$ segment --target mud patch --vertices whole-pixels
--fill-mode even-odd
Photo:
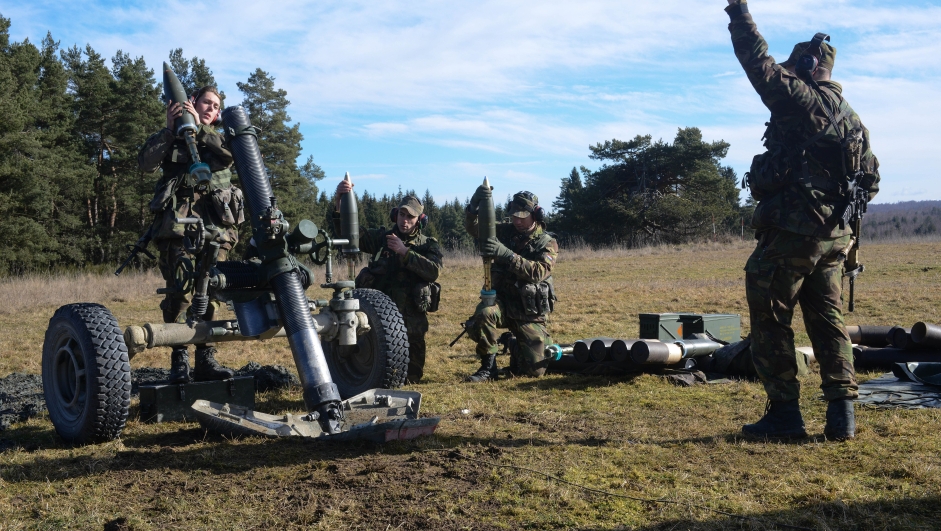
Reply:
[[[21,373],[13,373],[0,380],[0,430],[7,429],[13,422],[21,422],[38,415],[46,410],[45,401],[42,389],[42,381],[40,375]]]
[[[255,362],[250,362],[235,373],[239,376],[253,376],[255,380],[256,390],[259,392],[300,386],[299,378],[295,374],[285,367],[280,365],[267,365],[263,366]]]

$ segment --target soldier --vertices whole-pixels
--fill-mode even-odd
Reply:
[[[189,258],[184,246],[184,236],[192,236],[193,227],[174,223],[174,217],[201,217],[207,229],[220,245],[218,260],[225,260],[228,252],[238,241],[237,225],[244,220],[244,204],[241,192],[232,182],[232,174],[229,169],[233,162],[232,153],[224,146],[224,138],[214,130],[212,125],[218,118],[221,105],[221,96],[215,87],[207,86],[196,91],[184,104],[174,103],[168,106],[166,128],[150,136],[141,149],[138,159],[140,168],[147,173],[162,168],[162,175],[156,186],[155,195],[150,204],[150,210],[156,215],[154,240],[159,250],[159,268],[166,282],[167,294],[161,305],[164,322],[171,323],[182,319],[189,302],[185,294],[176,288],[175,273]],[[192,114],[199,125],[196,137],[200,161],[209,165],[212,175],[210,186],[197,188],[188,178],[188,170],[192,163],[184,139],[175,136],[173,129],[175,120],[185,112]],[[194,372],[196,381],[228,379],[234,376],[234,371],[220,365],[214,358],[216,350],[213,344],[197,345]],[[171,370],[169,380],[172,384],[189,382],[189,360],[187,348],[182,346],[173,349],[171,355]],[[211,321],[214,311],[214,305],[210,305],[204,318]]]
[[[384,227],[370,229],[362,228],[360,232],[359,247],[362,252],[372,255],[368,264],[361,270],[356,279],[356,287],[375,289],[387,294],[395,303],[405,322],[409,344],[409,360],[406,381],[412,384],[420,383],[426,359],[425,335],[429,328],[427,313],[436,311],[440,296],[440,286],[436,281],[442,269],[442,253],[436,239],[423,235],[422,230],[427,224],[427,217],[423,212],[423,205],[417,197],[407,194],[390,213],[392,228],[388,230]],[[339,227],[339,206],[340,196],[353,190],[350,181],[342,180],[336,190],[336,200],[334,216],[335,227]]]
[[[508,209],[511,221],[498,224],[496,228],[497,239],[480,241],[481,254],[492,257],[491,271],[493,288],[496,292],[496,304],[487,306],[482,302],[476,310],[468,331],[469,336],[477,342],[476,352],[481,360],[481,367],[465,381],[480,382],[497,379],[496,356],[499,350],[498,340],[500,327],[508,329],[517,337],[518,346],[515,358],[511,358],[510,371],[513,375],[541,376],[545,373],[547,365],[544,354],[545,346],[550,340],[546,326],[555,301],[551,270],[558,255],[558,245],[554,237],[546,231],[543,209],[538,205],[538,197],[529,192],[523,191],[514,195]],[[472,237],[478,238],[478,205],[486,191],[481,185],[472,197],[465,216],[465,228]]]
[[[855,436],[854,398],[858,396],[851,346],[842,315],[842,266],[854,242],[850,220],[853,216],[852,199],[858,191],[870,201],[878,191],[878,162],[870,148],[868,131],[843,97],[841,85],[830,80],[836,53],[825,34],[817,34],[813,40],[796,45],[787,61],[778,65],[767,52],[769,46],[760,35],[744,0],[728,0],[729,28],[735,54],[772,117],[764,136],[767,151],[755,158],[745,180],[758,203],[751,223],[759,243],[746,264],[746,292],[751,314],[753,362],[770,400],[765,414],[757,423],[744,425],[743,433],[763,437],[799,438],[807,436],[799,406],[799,382],[791,322],[795,305],[799,302],[821,374],[823,395],[827,402],[825,437],[842,441]]]

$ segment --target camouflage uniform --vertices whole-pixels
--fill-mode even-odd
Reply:
[[[544,354],[546,344],[551,342],[546,325],[555,300],[551,270],[558,256],[558,245],[554,237],[546,231],[545,223],[537,222],[534,230],[528,233],[519,233],[512,223],[504,222],[496,225],[497,239],[514,253],[508,264],[491,263],[492,288],[496,291],[496,304],[492,306],[478,305],[468,335],[477,342],[476,353],[482,359],[499,353],[500,347],[497,342],[500,335],[499,329],[506,328],[514,334],[518,341],[517,359],[511,359],[510,369],[516,375],[541,376],[546,372],[547,363]],[[478,238],[477,211],[466,210],[465,228],[472,237]]]
[[[425,335],[429,328],[427,313],[436,309],[441,287],[435,284],[442,268],[442,252],[436,239],[423,235],[419,226],[411,235],[402,235],[396,224],[391,230],[381,227],[377,229],[361,229],[359,241],[360,251],[372,255],[369,263],[356,277],[356,287],[379,290],[391,298],[404,318],[409,344],[409,362],[407,372],[407,382],[416,384],[422,379],[426,356]],[[397,235],[409,250],[403,258],[388,248],[386,235]],[[339,223],[339,213],[333,218]]]
[[[787,62],[776,65],[744,2],[726,7],[734,50],[752,85],[772,114],[765,136],[766,153],[757,156],[746,179],[758,204],[752,222],[759,243],[746,264],[746,292],[750,310],[753,360],[770,400],[782,402],[799,398],[798,370],[791,324],[795,305],[799,303],[820,369],[824,396],[828,400],[858,396],[851,349],[842,314],[842,267],[853,238],[851,227],[841,221],[848,202],[847,158],[841,142],[854,134],[861,142],[859,166],[864,175],[858,184],[872,197],[878,192],[878,162],[870,148],[868,131],[841,95],[842,87],[834,81],[816,81],[819,89],[788,70],[810,43],[798,44]],[[836,50],[824,42],[821,47],[820,66],[831,69]],[[832,127],[828,112],[838,124]]]
[[[201,161],[209,165],[213,177],[207,191],[199,192],[186,180],[188,170],[192,163],[185,141],[174,136],[170,130],[164,129],[148,138],[138,155],[139,167],[147,173],[162,167],[162,175],[155,188],[155,195],[149,207],[156,216],[154,241],[159,251],[159,266],[169,292],[161,305],[165,322],[175,322],[180,319],[189,302],[185,293],[175,292],[174,270],[178,260],[187,254],[183,246],[183,237],[195,227],[173,223],[175,217],[201,217],[216,241],[220,243],[218,260],[223,261],[238,239],[237,225],[244,220],[244,201],[240,190],[232,184],[232,174],[229,169],[233,161],[232,153],[225,147],[223,137],[210,126],[202,124],[196,133],[197,147]],[[211,320],[215,306],[210,304],[205,319]]]

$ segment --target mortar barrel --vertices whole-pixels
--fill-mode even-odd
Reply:
[[[631,361],[630,350],[633,345],[639,339],[617,339],[612,342],[609,351],[610,359],[618,363],[629,362]]]
[[[889,331],[894,327],[890,326],[851,325],[846,327],[847,332],[853,344],[862,345],[870,347],[884,347],[890,345],[890,341],[887,337]]]
[[[682,350],[680,346],[675,344],[649,340],[635,342],[631,348],[631,357],[634,363],[642,365],[671,365],[679,362],[682,358]]]
[[[905,328],[898,326],[896,326],[891,329],[887,335],[891,345],[896,348],[905,349],[916,348],[916,343],[912,340],[911,333],[911,328]]]
[[[941,347],[941,326],[921,322],[917,322],[912,328],[910,334],[913,341],[918,345],[924,347]]]
[[[608,351],[612,344],[615,340],[611,338],[604,338],[602,339],[597,339],[591,342],[589,349],[589,356],[592,362],[602,362],[610,356]]]
[[[253,236],[261,254],[267,259],[266,267],[279,316],[286,334],[303,389],[303,396],[308,412],[318,412],[321,426],[327,434],[339,431],[340,397],[338,389],[333,382],[315,326],[297,265],[289,259],[285,242],[268,237],[263,214],[269,206],[274,207],[271,185],[251,122],[243,107],[228,107],[222,114],[228,146],[232,153],[240,184],[244,192],[249,216],[252,220]]]

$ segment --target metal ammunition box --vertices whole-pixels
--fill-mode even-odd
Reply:
[[[684,335],[683,324],[680,319],[681,314],[673,313],[664,313],[660,314],[639,314],[639,339],[654,339],[667,342],[671,342],[683,339]]]
[[[639,314],[639,339],[655,339],[660,341],[669,342],[690,338],[695,334],[710,333],[714,338],[731,343],[741,341],[741,317],[736,314],[707,314],[673,313],[649,314]]]
[[[195,412],[191,407],[194,402],[201,399],[219,403],[233,404],[253,409],[255,405],[255,382],[253,376],[244,376],[222,381],[195,382],[183,384],[149,384],[140,386],[140,416],[142,421],[156,423],[171,421],[197,420]]]
[[[741,317],[737,314],[681,314],[680,319],[684,336],[688,338],[695,334],[707,333],[717,339],[731,343],[741,341]]]

